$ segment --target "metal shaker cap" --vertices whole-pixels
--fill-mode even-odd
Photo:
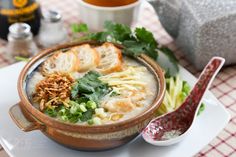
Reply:
[[[57,11],[53,10],[50,10],[46,11],[43,15],[43,19],[47,22],[52,22],[52,23],[60,21],[62,17],[60,13]]]
[[[12,24],[9,28],[9,31],[12,36],[16,38],[23,38],[29,36],[31,33],[31,29],[30,25],[29,25],[25,23],[16,23]]]

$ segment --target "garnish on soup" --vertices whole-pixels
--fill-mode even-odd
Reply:
[[[136,28],[132,29],[128,26],[123,24],[111,22],[112,21],[107,21],[104,23],[104,27],[103,31],[99,32],[90,32],[88,27],[87,25],[82,23],[80,24],[72,24],[72,33],[74,40],[81,41],[91,40],[99,42],[111,42],[121,44],[125,47],[122,50],[123,53],[130,56],[140,56],[141,54],[145,54],[152,58],[153,59],[158,61],[158,54],[162,54],[167,57],[167,58],[169,62],[168,66],[159,61],[159,64],[165,71],[166,76],[174,76],[178,73],[179,69],[178,65],[178,61],[175,56],[173,52],[167,47],[163,46],[156,41],[153,34],[145,28],[144,27],[140,28]]]
[[[40,110],[43,111],[47,108],[53,108],[62,104],[66,106],[70,106],[68,104],[70,93],[71,87],[74,80],[69,74],[63,73],[54,73],[50,75],[49,75],[44,79],[39,82],[36,86],[36,91],[34,95],[33,93],[33,98],[34,102],[36,102],[40,104]]]
[[[94,125],[107,124],[116,122],[131,118],[139,114],[152,104],[158,89],[157,88],[155,77],[145,66],[133,59],[123,56],[120,49],[119,49],[111,43],[104,43],[103,45],[95,47],[88,44],[73,47],[70,49],[63,51],[58,51],[44,62],[36,72],[34,72],[29,83],[28,90],[31,95],[32,100],[39,110],[52,117],[67,122],[85,125]]]

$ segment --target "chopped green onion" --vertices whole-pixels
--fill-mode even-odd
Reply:
[[[27,62],[31,59],[29,58],[19,56],[15,56],[15,60],[18,61],[22,61]]]
[[[91,119],[86,122],[90,125],[93,125],[94,123],[93,119]]]
[[[99,125],[101,124],[101,119],[98,117],[94,117],[93,120],[94,124]]]
[[[86,112],[87,110],[85,106],[85,103],[81,103],[79,106],[79,110],[83,112]]]
[[[86,107],[91,109],[95,109],[97,106],[97,104],[93,101],[89,101],[86,103]]]

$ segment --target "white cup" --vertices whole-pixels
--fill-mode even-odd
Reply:
[[[98,6],[87,3],[82,0],[78,0],[79,6],[79,12],[80,18],[82,21],[82,22],[86,23],[91,30],[102,30],[104,25],[104,22],[107,21],[112,21],[118,23],[124,24],[130,26],[132,23],[133,22],[137,20],[140,6],[141,0],[138,0],[135,2],[127,5],[114,7],[106,7]]]

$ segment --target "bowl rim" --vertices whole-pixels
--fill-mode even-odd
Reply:
[[[131,127],[140,123],[151,117],[159,106],[160,106],[163,99],[166,87],[165,84],[165,80],[164,73],[160,66],[153,60],[149,57],[145,55],[141,55],[139,58],[144,62],[152,69],[154,73],[156,78],[158,79],[157,83],[159,83],[159,90],[152,104],[143,112],[134,117],[128,119],[123,121],[109,124],[99,125],[93,126],[85,125],[81,125],[70,123],[60,121],[45,114],[40,111],[31,104],[27,96],[23,87],[29,69],[39,60],[58,50],[64,49],[84,44],[90,44],[94,45],[103,44],[98,42],[90,41],[86,41],[84,42],[77,42],[60,45],[50,48],[44,50],[34,57],[25,65],[20,74],[18,80],[17,86],[18,92],[21,102],[20,107],[24,107],[27,111],[27,113],[31,115],[38,123],[42,124],[48,127],[56,128],[61,130],[84,133],[104,133],[116,131],[120,131]],[[121,45],[116,44],[114,45],[122,49]]]
[[[112,7],[97,6],[83,1],[84,0],[77,0],[80,5],[87,8],[95,10],[104,11],[115,11],[124,10],[136,7],[136,6],[140,5],[143,0],[138,0],[135,2],[131,3],[127,5]]]

